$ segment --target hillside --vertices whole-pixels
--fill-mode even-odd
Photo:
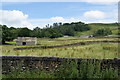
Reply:
[[[97,30],[103,28],[110,28],[111,29],[113,34],[111,35],[116,36],[117,36],[118,30],[118,25],[115,23],[105,23],[107,24],[99,23],[90,23],[92,24],[88,24],[88,25],[91,29],[87,31],[83,32],[77,32],[76,34],[77,36],[84,35],[91,35]],[[120,26],[120,23],[119,24]]]

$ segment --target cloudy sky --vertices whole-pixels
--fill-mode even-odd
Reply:
[[[118,0],[82,0],[76,0],[73,2],[72,0],[68,2],[69,1],[64,2],[65,0],[61,2],[56,2],[58,1],[53,0],[50,2],[44,1],[44,2],[36,0],[29,0],[29,2],[24,2],[24,0],[18,1],[19,0],[14,0],[14,3],[12,0],[8,0],[8,2],[4,0],[2,0],[2,2],[0,4],[2,4],[2,8],[0,10],[0,24],[4,24],[10,27],[10,26],[19,27],[27,27],[31,29],[32,29],[38,26],[42,28],[46,26],[44,25],[51,24],[57,22],[63,22],[61,23],[70,22],[76,22],[81,21],[87,23],[113,23],[118,21],[117,16],[118,18]]]

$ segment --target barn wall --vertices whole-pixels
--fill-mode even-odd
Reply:
[[[25,43],[27,44],[25,45],[36,45],[36,42],[34,41],[30,41]],[[23,45],[23,42],[19,41],[18,42],[17,40],[16,45]]]
[[[29,41],[31,42],[26,42],[26,45],[36,45],[35,41]]]
[[[22,45],[22,42],[18,41],[17,40],[16,45]]]

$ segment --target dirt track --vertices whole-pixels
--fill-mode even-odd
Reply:
[[[14,50],[18,50],[31,49],[38,49],[39,48],[44,49],[53,48],[66,47],[80,45],[84,45],[94,43],[120,43],[120,41],[88,41],[84,42],[81,42],[69,44],[63,45],[50,46],[46,46],[34,47],[20,47],[14,48]]]

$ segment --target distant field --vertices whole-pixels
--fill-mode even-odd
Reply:
[[[116,36],[118,35],[116,35],[118,32],[118,25],[115,23],[101,24],[103,23],[91,23],[93,24],[88,24],[88,25],[91,29],[91,30],[83,32],[77,32],[76,35],[91,35],[97,30],[103,28],[110,28],[111,29],[113,34],[111,35]],[[119,25],[120,25],[120,24],[119,23]]]
[[[93,58],[100,59],[107,58],[105,59],[109,58],[113,59],[114,58],[118,58],[118,43],[97,43],[85,45],[81,45],[68,47],[55,48],[51,49],[38,49],[22,50],[13,50],[13,48],[20,47],[27,47],[25,46],[17,46],[16,47],[15,42],[7,42],[11,44],[12,45],[3,45],[2,48],[2,56],[38,56],[57,57],[74,58]],[[118,39],[116,38],[87,38],[71,37],[65,37],[67,38],[62,37],[62,38],[51,39],[45,38],[38,39],[38,45],[35,46],[51,46],[67,44],[80,42],[91,41],[101,41],[105,40],[110,41],[118,41]]]

